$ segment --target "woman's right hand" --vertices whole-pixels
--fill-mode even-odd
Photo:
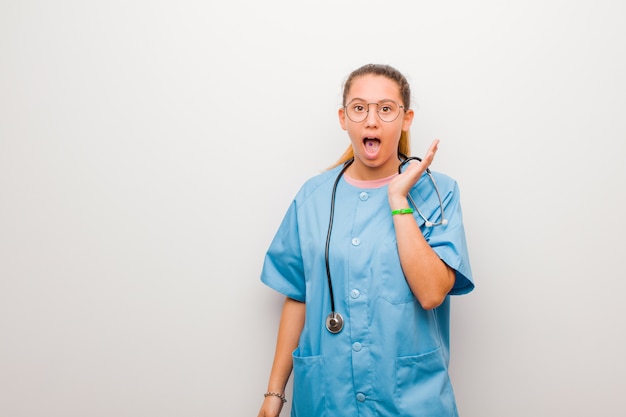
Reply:
[[[283,403],[281,399],[275,396],[267,396],[265,398],[260,411],[259,412],[258,417],[277,417],[279,416],[283,406]]]

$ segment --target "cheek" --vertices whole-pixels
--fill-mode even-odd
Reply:
[[[389,131],[390,137],[396,138],[397,140],[398,142],[399,140],[404,128],[404,124],[400,123],[394,128],[394,129]]]
[[[356,144],[362,143],[361,142],[361,137],[354,132],[353,132],[349,129],[347,129],[348,135],[351,142],[351,143]]]

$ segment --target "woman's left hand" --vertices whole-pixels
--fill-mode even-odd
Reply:
[[[391,208],[394,209],[406,208],[406,197],[410,190],[415,184],[431,164],[438,149],[439,139],[435,139],[428,150],[421,162],[417,161],[408,163],[407,168],[400,174],[395,177],[390,183],[388,187],[388,196]]]

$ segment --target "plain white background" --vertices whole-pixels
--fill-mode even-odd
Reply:
[[[0,415],[9,417],[256,416],[271,364],[281,297],[258,282],[263,255],[286,209],[302,182],[332,164],[349,143],[336,118],[342,83],[350,71],[367,62],[391,64],[406,74],[413,88],[416,116],[412,133],[414,154],[421,155],[436,136],[442,141],[433,169],[452,175],[460,184],[476,290],[453,300],[451,373],[462,417],[533,417],[613,415],[623,412],[623,377],[626,372],[626,306],[623,302],[626,168],[626,7],[623,1],[308,1],[28,1],[0,2]]]

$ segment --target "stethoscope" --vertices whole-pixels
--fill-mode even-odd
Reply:
[[[329,250],[334,216],[335,200],[337,187],[340,180],[347,168],[354,162],[354,157],[345,162],[334,183],[331,196],[331,203],[329,223],[325,247],[325,262],[328,285],[330,297],[331,312],[326,319],[326,327],[330,333],[335,334],[341,332],[344,326],[344,320],[341,314],[335,312],[334,294],[332,284],[329,261]],[[426,227],[443,226],[447,225],[448,223],[444,216],[444,209],[441,196],[435,180],[430,170],[427,167],[426,172],[432,183],[438,198],[440,209],[440,220],[436,222],[428,220],[419,209],[415,203],[410,193],[407,194],[408,200],[418,214],[424,221]],[[408,157],[403,154],[398,154],[401,161],[398,170],[399,175],[402,171],[402,168],[408,163],[413,160],[421,162],[421,158],[412,156]]]

